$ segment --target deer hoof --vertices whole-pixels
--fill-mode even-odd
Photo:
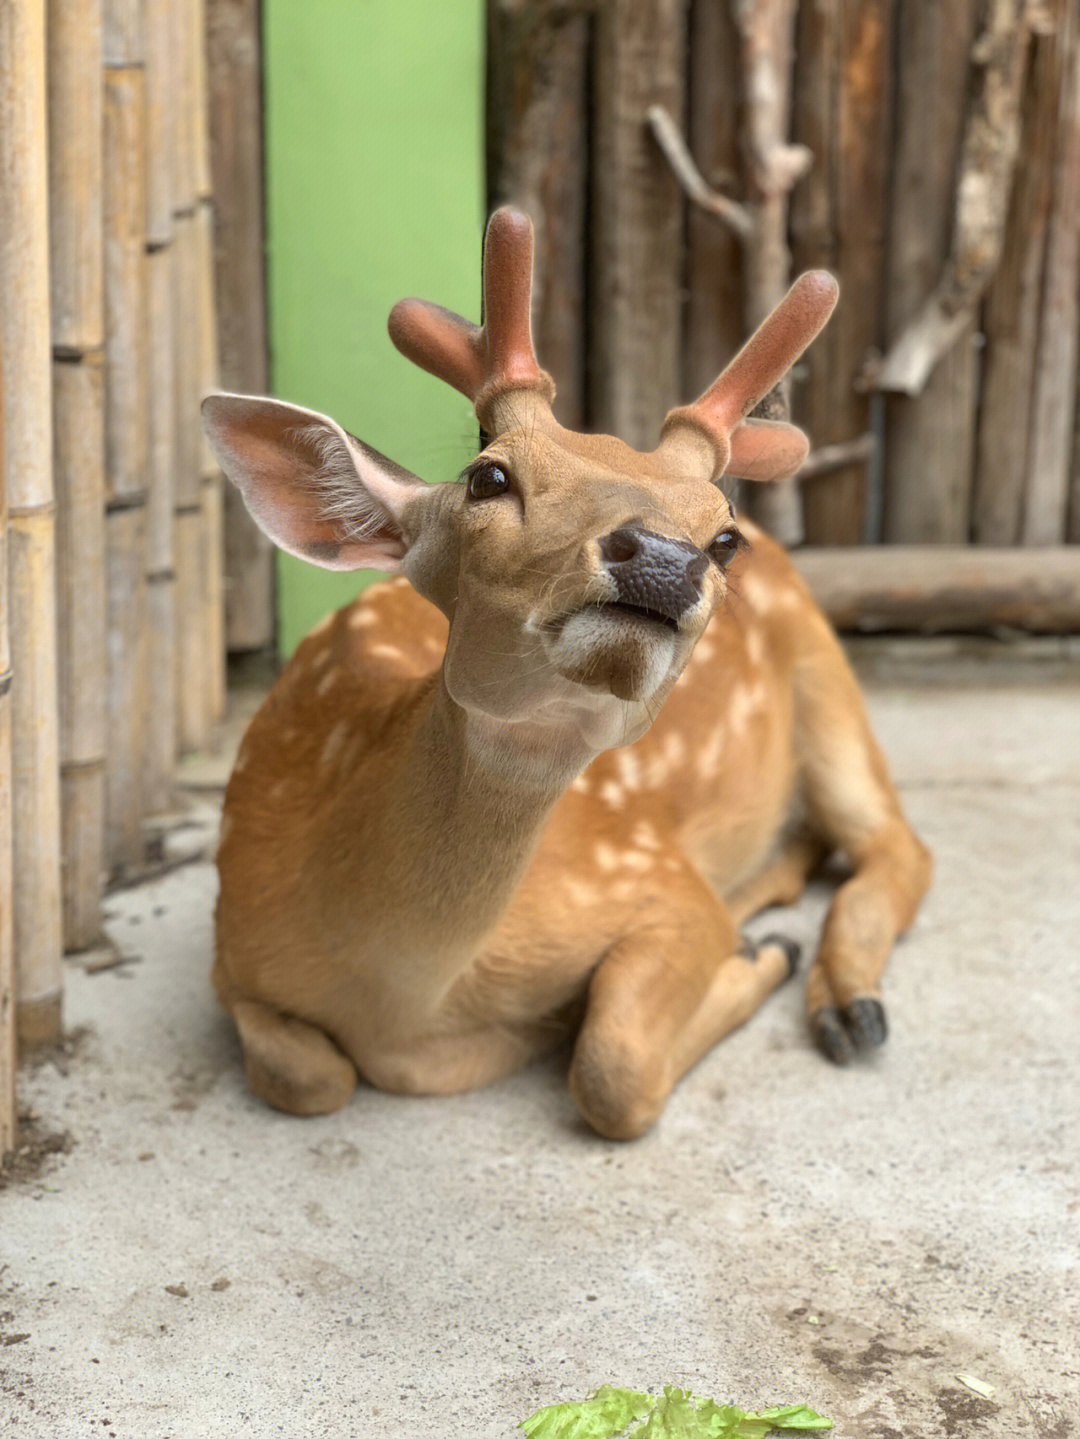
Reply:
[[[849,1034],[857,1050],[867,1050],[880,1046],[886,1040],[888,1029],[885,1011],[880,1001],[874,998],[861,998],[848,1003],[843,1012],[843,1019]]]
[[[785,955],[787,960],[788,970],[786,978],[790,979],[795,975],[801,955],[801,947],[797,942],[786,936],[778,934],[769,934],[755,945],[755,953],[766,946],[775,946],[781,949]]]
[[[815,1012],[810,1018],[811,1031],[815,1045],[829,1060],[839,1065],[847,1064],[854,1055],[854,1046],[843,1021],[839,1010],[834,1007],[825,1007]]]

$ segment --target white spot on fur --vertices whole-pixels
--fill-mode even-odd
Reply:
[[[285,793],[287,786],[285,780],[279,780],[269,787],[268,792],[268,797],[272,800],[280,798]]]
[[[635,826],[631,836],[632,842],[640,849],[651,851],[659,851],[662,847],[655,827],[648,820],[641,820]]]
[[[727,731],[725,726],[721,724],[716,727],[712,734],[699,749],[697,759],[697,772],[702,779],[713,779],[720,771],[724,751],[727,744]]]
[[[401,649],[397,646],[385,643],[379,643],[372,646],[368,652],[372,657],[392,659],[399,659],[403,658]]]
[[[583,773],[576,778],[572,783],[570,788],[578,793],[587,794],[591,792],[591,780],[587,774]]]
[[[714,644],[708,639],[703,637],[699,642],[694,651],[692,657],[692,662],[706,663],[715,657],[716,651]]]
[[[762,577],[752,572],[743,575],[740,586],[740,595],[758,614],[768,614],[775,606],[777,597],[776,592]]]
[[[368,606],[355,608],[349,618],[349,627],[356,629],[364,629],[379,623],[377,614]]]
[[[621,867],[641,875],[650,871],[656,866],[656,860],[653,855],[645,853],[640,850],[627,850],[621,856]]]
[[[601,785],[598,792],[601,800],[611,808],[620,809],[624,806],[626,798],[625,791],[616,781],[608,780]]]
[[[736,686],[730,697],[727,712],[727,717],[732,733],[736,738],[741,736],[747,728],[752,717],[761,709],[765,696],[765,685],[760,680],[753,685],[744,683]]]
[[[615,752],[614,760],[621,782],[625,789],[632,791],[640,789],[642,781],[642,772],[640,760],[636,752],[632,749],[622,749]]]
[[[601,841],[596,844],[593,856],[597,865],[602,872],[611,873],[619,866],[620,857],[616,850],[605,841]]]
[[[336,723],[329,733],[323,746],[319,761],[324,765],[332,764],[339,756],[348,734],[349,725],[345,719]]]
[[[756,667],[760,667],[765,657],[765,643],[763,631],[759,628],[755,627],[749,630],[746,635],[746,650],[751,663]]]
[[[335,666],[328,671],[320,680],[316,688],[316,694],[321,695],[325,693],[337,683],[340,676],[340,672],[339,668]]]
[[[595,903],[599,897],[597,889],[591,884],[574,876],[566,875],[563,879],[563,889],[573,903],[583,906],[587,906]]]
[[[672,857],[669,857],[663,860],[662,866],[664,870],[670,873],[677,873],[681,871],[682,865],[680,861]]]

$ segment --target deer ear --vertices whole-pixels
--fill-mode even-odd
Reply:
[[[410,543],[402,521],[408,504],[428,489],[420,479],[346,433],[335,421],[318,413],[272,399],[213,393],[202,401],[201,414],[208,440],[226,475],[238,487],[253,518],[279,547],[303,559],[332,570],[370,568],[397,572]]]

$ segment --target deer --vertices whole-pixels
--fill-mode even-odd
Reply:
[[[389,314],[390,338],[404,356],[473,401],[484,445],[456,482],[425,483],[321,414],[275,399],[213,393],[201,405],[207,440],[256,521],[279,547],[332,570],[377,569],[390,575],[315,627],[285,666],[244,736],[223,801],[213,986],[238,1031],[248,1087],[270,1106],[301,1116],[334,1112],[360,1083],[400,1094],[449,1094],[487,1085],[569,1041],[569,1090],[588,1126],[612,1141],[640,1137],[656,1122],[678,1080],[795,972],[799,947],[781,934],[750,944],[741,928],[757,911],[794,902],[821,861],[838,853],[847,861],[805,980],[810,1035],[835,1063],[875,1050],[887,1037],[881,973],[929,887],[931,858],[906,821],[841,644],[784,551],[750,520],[736,519],[720,480],[771,481],[796,472],[809,442],[795,425],[750,415],[825,324],[838,295],[828,273],[806,272],[701,397],[669,412],[651,454],[613,437],[568,431],[553,417],[554,384],[534,355],[531,322],[533,226],[521,212],[503,207],[488,220],[483,254],[483,326],[421,299],[401,300]]]

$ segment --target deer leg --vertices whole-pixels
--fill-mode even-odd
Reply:
[[[741,925],[762,910],[777,905],[791,905],[800,897],[811,873],[827,854],[827,846],[817,837],[798,833],[786,840],[762,871],[747,881],[726,899],[737,925]]]
[[[594,972],[589,987],[585,1017],[575,1045],[569,1079],[573,1095],[588,1124],[609,1139],[637,1138],[655,1123],[676,1081],[723,1036],[746,1021],[772,991],[793,972],[796,950],[788,940],[768,939],[751,955],[741,952],[737,926],[729,912],[699,880],[695,892],[661,918],[617,941]]]
[[[883,758],[869,728],[860,693],[843,657],[837,654],[841,668],[810,687],[804,722],[804,782],[812,817],[826,839],[849,856],[853,866],[852,876],[838,888],[825,919],[820,946],[807,978],[807,1002],[812,1033],[820,1050],[837,1063],[846,1063],[856,1051],[874,1048],[886,1039],[887,1027],[880,987],[882,974],[897,939],[910,927],[930,882],[933,861],[906,821]]]
[[[341,1108],[355,1091],[358,1078],[356,1068],[324,1031],[298,1018],[281,1013],[258,1001],[234,1001],[231,1008],[243,1049],[247,1081],[251,1090],[272,1107],[301,1116],[328,1113]]]

